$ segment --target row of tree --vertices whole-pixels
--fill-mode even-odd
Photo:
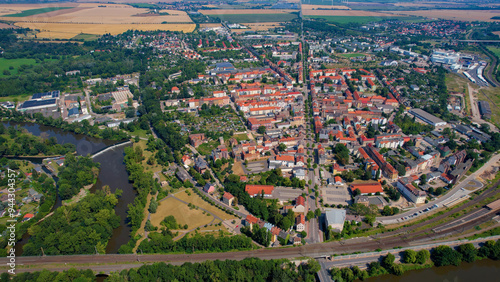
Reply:
[[[250,280],[259,281],[304,281],[311,282],[315,281],[315,275],[320,268],[319,263],[312,259],[297,266],[296,264],[284,259],[274,260],[262,260],[258,258],[247,258],[240,261],[230,260],[221,261],[217,260],[213,261],[209,260],[201,263],[185,263],[179,266],[163,263],[145,264],[139,268],[120,271],[122,272],[114,272],[104,281],[215,281],[246,281]],[[20,273],[10,277],[8,273],[4,272],[0,277],[1,281],[41,281],[92,281],[96,278],[92,270],[83,270],[71,269],[63,272],[52,272],[48,270],[44,270],[32,273],[28,272]]]

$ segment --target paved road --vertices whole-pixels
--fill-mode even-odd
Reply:
[[[445,195],[438,199],[434,201],[430,201],[429,203],[422,206],[403,213],[398,214],[393,216],[383,217],[377,217],[377,222],[384,224],[392,224],[396,223],[403,222],[400,218],[408,216],[423,210],[437,204],[441,207],[443,203],[449,202],[449,200],[454,199],[451,197],[456,197],[456,193],[461,191],[460,189],[467,186],[470,181],[473,181],[484,172],[492,168],[496,163],[500,161],[500,154],[495,155],[485,164],[478,170],[470,175],[463,181],[456,185]],[[423,212],[416,217],[418,217],[427,214]]]

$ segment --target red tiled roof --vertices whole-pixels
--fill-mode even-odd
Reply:
[[[249,195],[254,196],[260,194],[263,190],[265,195],[271,195],[274,189],[274,186],[270,185],[246,185],[245,188],[245,193],[246,191]]]
[[[258,219],[254,216],[250,214],[248,216],[247,214],[246,221],[247,222],[252,224],[256,224],[258,221]]]
[[[357,184],[351,184],[350,187],[351,191],[356,191],[354,190],[359,189],[362,194],[364,194],[380,192],[382,193],[383,191],[381,184],[377,182],[373,183],[369,183]]]
[[[234,196],[228,192],[224,192],[224,193],[223,197],[229,200],[230,199],[234,198]]]
[[[304,197],[300,196],[298,198],[297,196],[296,202],[296,206],[300,205],[305,206],[305,201]]]

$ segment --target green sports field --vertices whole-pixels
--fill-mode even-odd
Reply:
[[[46,13],[59,10],[75,8],[73,7],[47,7],[45,8],[33,9],[22,11],[21,13],[6,15],[2,17],[25,17],[40,14]]]

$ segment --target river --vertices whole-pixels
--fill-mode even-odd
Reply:
[[[124,162],[124,148],[131,145],[129,144],[116,147],[101,154],[93,159],[100,164],[100,172],[96,183],[90,190],[91,192],[95,191],[103,186],[108,185],[113,193],[117,189],[121,189],[123,192],[115,209],[116,214],[121,218],[121,226],[115,229],[106,249],[106,253],[117,253],[120,246],[127,243],[130,238],[130,227],[126,224],[127,216],[127,205],[133,202],[136,194],[131,183],[128,180],[128,174]],[[59,144],[70,143],[76,145],[77,155],[82,156],[91,155],[109,146],[117,143],[117,141],[105,140],[65,131],[57,128],[30,123],[15,123],[3,122],[4,126],[16,125],[24,128],[33,135],[47,137],[45,138],[55,137]],[[22,247],[28,240],[30,236],[26,233],[17,245],[16,251],[16,255],[22,255]],[[55,207],[60,206],[60,200],[58,198]]]
[[[485,259],[471,263],[463,263],[459,266],[434,267],[430,268],[405,272],[402,276],[385,275],[364,280],[370,282],[396,282],[400,281],[409,282],[419,282],[423,281],[430,282],[434,281],[453,282],[462,282],[475,281],[479,282],[498,281],[500,280],[500,261],[496,261],[488,259]]]

